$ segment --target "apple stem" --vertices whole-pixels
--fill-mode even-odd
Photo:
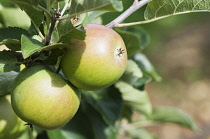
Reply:
[[[118,27],[123,20],[124,20],[133,13],[137,10],[144,6],[145,5],[152,0],[144,0],[138,1],[140,0],[134,0],[133,4],[125,11],[119,16],[108,24],[105,26],[112,28]]]

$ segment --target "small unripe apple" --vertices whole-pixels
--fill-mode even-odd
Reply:
[[[54,72],[50,69],[45,66],[41,65],[34,65],[36,66],[29,67],[24,69],[19,73],[14,82],[14,87],[11,97],[12,106],[15,112],[21,119],[42,129],[46,130],[50,130],[54,129],[59,128],[64,125],[74,116],[78,109],[80,102],[80,91],[71,85],[70,85],[59,75]]]
[[[86,36],[85,40],[80,40],[72,39],[70,45],[66,48],[66,52],[61,61],[61,67],[63,72],[65,76],[72,84],[81,89],[88,90],[96,90],[104,88],[109,86],[119,79],[123,73],[126,67],[127,61],[127,54],[125,45],[120,35],[112,29],[102,25],[92,24],[85,24],[84,28],[86,32]]]
[[[25,122],[20,119],[15,113],[12,108],[11,104],[11,100],[10,95],[6,95],[4,96],[0,96],[0,139],[15,139],[19,137],[25,130],[26,129]]]

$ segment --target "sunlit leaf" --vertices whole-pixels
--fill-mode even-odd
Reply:
[[[44,18],[44,14],[43,11],[39,10],[38,9],[39,0],[10,0],[12,1],[18,5],[21,9],[25,11],[35,25],[38,27],[40,26]]]
[[[24,35],[22,35],[21,40],[21,46],[22,54],[24,59],[27,58],[36,52],[40,51],[43,47],[42,43],[38,42],[38,41],[31,38],[27,37]]]
[[[173,15],[181,14],[185,13],[198,12],[210,12],[210,1],[208,0],[154,0],[150,2],[149,3],[146,9],[145,14],[145,19],[148,20],[152,20],[152,21],[156,20]]]
[[[122,94],[122,95],[125,105],[127,105],[133,109],[135,111],[137,111],[147,116],[150,116],[152,113],[152,109],[150,101],[146,91],[141,91],[135,88],[129,84],[125,82],[121,81],[117,81],[119,82],[115,83],[116,89],[117,87]]]
[[[69,13],[70,15],[74,15],[84,13],[95,10],[100,10],[117,11],[121,11],[123,9],[122,4],[122,2],[118,0],[78,0],[80,1],[73,0],[71,4],[71,7],[69,9]]]
[[[28,29],[30,27],[31,23],[30,19],[26,13],[18,8],[4,8],[0,10],[0,14],[1,14],[4,25],[7,27],[11,26],[12,27],[20,27],[26,29]]]
[[[49,45],[43,47],[42,50],[49,50],[59,48],[63,48],[68,46],[68,44],[64,43],[57,43]]]

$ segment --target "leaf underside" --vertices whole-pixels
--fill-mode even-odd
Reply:
[[[154,0],[150,2],[149,2],[145,11],[145,19],[148,20],[154,20],[154,21],[159,19],[173,15],[181,14],[185,13],[198,12],[210,12],[210,1],[208,0]]]

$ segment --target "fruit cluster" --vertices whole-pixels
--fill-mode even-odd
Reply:
[[[110,28],[100,25],[92,24],[83,25],[86,32],[85,40],[80,40],[72,39],[68,46],[66,48],[65,54],[61,61],[61,69],[66,79],[58,74],[52,69],[44,65],[35,65],[26,68],[19,73],[15,80],[11,97],[12,106],[15,112],[20,118],[28,123],[36,126],[45,130],[50,130],[62,127],[64,125],[73,117],[79,108],[80,100],[80,89],[87,90],[96,90],[106,88],[118,80],[125,70],[127,62],[127,55],[125,45],[120,35]]]

